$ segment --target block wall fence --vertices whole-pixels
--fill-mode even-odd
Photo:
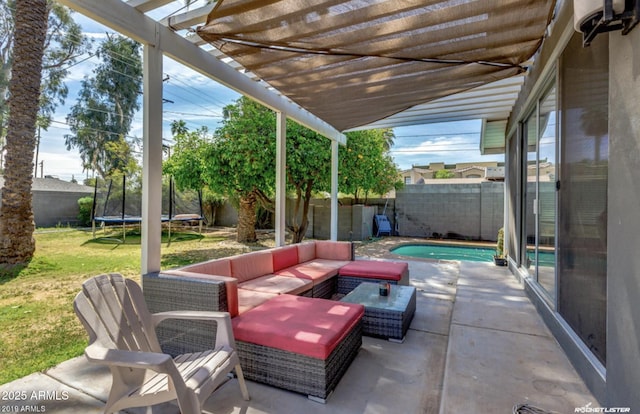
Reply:
[[[395,236],[436,238],[440,237],[467,240],[478,240],[495,241],[498,229],[503,226],[504,204],[504,182],[488,182],[467,184],[423,184],[407,185],[396,193],[396,198],[379,198],[366,200],[366,204],[353,205],[353,199],[340,199],[338,215],[338,239],[360,241],[376,236],[376,228],[374,224],[374,214],[384,214],[388,217]],[[36,225],[42,227],[60,224],[76,224],[78,212],[77,199],[91,194],[76,193],[34,192],[33,202]],[[330,199],[313,199],[309,211],[309,228],[306,234],[307,238],[330,239]],[[232,227],[237,224],[237,211],[231,204],[226,203],[216,209],[216,218],[215,225]],[[291,218],[293,200],[287,200],[287,218]]]

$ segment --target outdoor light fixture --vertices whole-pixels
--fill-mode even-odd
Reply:
[[[573,0],[574,10],[574,27],[576,31],[583,33],[583,46],[588,46],[597,34],[615,30],[622,30],[622,34],[625,35],[631,31],[638,23],[640,19],[640,0]]]

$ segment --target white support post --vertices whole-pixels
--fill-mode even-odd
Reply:
[[[157,40],[154,47],[148,44],[144,46],[143,86],[143,181],[142,194],[142,244],[141,271],[143,275],[152,272],[160,270],[161,256],[161,235],[162,225],[161,221],[162,191],[162,96],[163,82],[162,78],[163,62],[163,55]]]
[[[285,246],[286,211],[286,122],[286,113],[282,112],[277,112],[276,124],[276,189],[275,212],[275,240],[276,246]]]
[[[336,141],[331,141],[331,205],[330,228],[330,239],[333,241],[337,241],[338,237],[338,147],[339,143]]]

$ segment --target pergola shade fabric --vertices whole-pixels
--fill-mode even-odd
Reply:
[[[204,24],[196,30],[199,36],[298,104],[341,131],[362,126],[423,103],[522,73],[525,69],[521,65],[531,58],[541,44],[555,5],[555,0],[478,0],[424,1],[392,0],[388,1],[344,0],[219,0]]]

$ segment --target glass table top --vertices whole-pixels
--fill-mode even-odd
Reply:
[[[411,298],[415,293],[415,287],[399,285],[390,285],[388,296],[382,296],[379,294],[380,290],[380,283],[363,282],[351,292],[341,299],[342,302],[361,304],[367,307],[372,307],[398,311],[402,312],[406,310]]]

